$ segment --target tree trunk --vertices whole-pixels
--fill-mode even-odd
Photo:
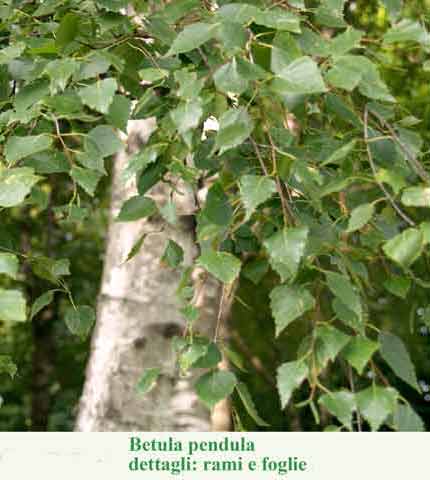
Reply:
[[[114,221],[122,204],[135,193],[135,185],[125,185],[120,177],[129,157],[129,152],[122,152],[116,158],[113,176],[111,214],[104,270],[98,306],[98,317],[92,341],[92,347],[76,427],[78,431],[200,431],[210,430],[210,414],[198,400],[192,388],[192,377],[179,378],[171,345],[171,337],[182,334],[185,323],[179,314],[175,292],[178,286],[179,274],[160,265],[160,259],[168,239],[173,239],[183,247],[186,263],[190,263],[197,252],[194,237],[194,227],[182,220],[180,229],[170,229],[159,217],[135,222],[120,223]],[[138,146],[131,144],[145,142],[154,126],[153,121],[130,121],[128,148],[131,154]],[[161,367],[162,374],[156,387],[146,395],[140,395],[135,388],[144,368]],[[213,331],[216,318],[216,299],[208,299],[199,326],[204,332]],[[165,228],[162,233],[148,235],[139,254],[128,262],[124,262],[130,250],[143,233],[156,231]],[[163,187],[156,187],[150,194],[159,203],[165,201]]]

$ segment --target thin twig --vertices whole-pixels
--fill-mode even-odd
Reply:
[[[415,226],[415,222],[406,215],[395,202],[393,198],[385,187],[382,182],[377,179],[377,173],[375,165],[373,159],[371,150],[368,141],[368,109],[366,105],[364,112],[364,139],[366,144],[366,148],[369,162],[376,182],[383,193],[394,209],[405,222],[412,226]]]

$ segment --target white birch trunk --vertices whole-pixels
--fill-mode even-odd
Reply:
[[[112,190],[111,216],[101,290],[98,305],[98,318],[93,336],[91,354],[87,368],[86,381],[76,425],[77,431],[201,431],[210,430],[210,412],[199,402],[192,388],[192,378],[180,378],[176,370],[171,344],[171,337],[182,334],[184,321],[179,314],[175,291],[178,285],[178,274],[161,266],[159,261],[168,238],[173,239],[184,248],[185,262],[190,263],[196,252],[193,228],[184,224],[179,232],[168,228],[162,233],[148,236],[138,256],[126,263],[125,259],[142,232],[158,230],[163,224],[160,218],[134,222],[120,223],[114,220],[125,200],[136,194],[134,185],[125,185],[119,177],[129,158],[127,151],[118,155],[115,163]],[[203,301],[205,309],[198,327],[207,333],[213,331],[217,317],[218,287],[206,290],[207,299]],[[161,367],[162,375],[156,388],[143,397],[135,389],[144,368]],[[130,122],[129,141],[137,134],[143,139],[149,137],[150,127],[147,120]],[[159,201],[163,195],[162,191],[158,196]],[[157,197],[157,190],[151,196]]]

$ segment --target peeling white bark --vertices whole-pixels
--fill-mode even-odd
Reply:
[[[138,256],[125,264],[124,261],[132,247],[144,231],[160,230],[162,220],[158,218],[136,222],[119,223],[114,220],[125,200],[136,194],[134,184],[124,185],[119,177],[128,160],[129,153],[123,152],[116,157],[112,190],[111,218],[108,236],[104,270],[98,306],[98,315],[80,408],[76,425],[76,431],[201,431],[210,430],[209,413],[198,400],[192,388],[192,377],[179,378],[175,365],[170,338],[183,332],[184,322],[179,314],[175,292],[178,285],[178,274],[168,269],[162,268],[159,261],[168,238],[174,239],[184,249],[185,261],[190,263],[196,252],[193,229],[185,224],[178,232],[168,228],[162,233],[148,236]],[[206,333],[213,331],[216,319],[218,288],[214,287],[206,292],[202,317],[198,327]],[[161,367],[162,375],[156,388],[144,396],[137,393],[136,386],[144,368]],[[129,139],[137,135],[142,139],[147,139],[155,123],[146,120],[130,122]],[[150,194],[158,200],[163,200],[163,190],[159,188]]]

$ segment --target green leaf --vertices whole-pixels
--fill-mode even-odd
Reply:
[[[271,55],[271,69],[274,73],[278,74],[295,60],[301,57],[302,55],[301,51],[296,41],[290,33],[280,31],[276,34],[272,44]]]
[[[169,71],[159,68],[146,68],[139,71],[139,77],[143,80],[147,82],[153,83],[163,79],[167,77],[169,75]]]
[[[16,365],[12,360],[10,356],[6,355],[0,355],[0,374],[5,373],[9,375],[12,379],[14,378],[18,370]],[[2,404],[2,399],[0,396],[0,408]]]
[[[215,144],[215,148],[219,150],[219,155],[222,155],[226,151],[242,144],[251,134],[254,128],[254,124],[247,111],[242,107],[227,110],[219,119],[219,130],[216,137]]]
[[[394,414],[394,426],[397,431],[402,432],[425,432],[425,425],[423,421],[419,415],[412,409],[410,405],[398,404]]]
[[[26,322],[26,301],[21,291],[17,290],[7,290],[0,288],[0,320],[7,322]]]
[[[186,346],[184,350],[180,353],[178,361],[181,372],[186,373],[189,369],[191,367],[208,352],[208,346],[209,345],[197,342],[193,342],[193,343]]]
[[[79,306],[75,309],[74,307],[70,307],[66,310],[65,317],[65,322],[67,326],[71,333],[78,336],[82,338],[86,338],[90,332],[92,327],[95,323],[96,317],[94,310],[88,306]]]
[[[66,47],[69,44],[76,38],[79,32],[79,24],[80,20],[79,16],[73,13],[68,13],[62,17],[61,22],[56,32],[55,40],[57,47],[62,48]]]
[[[213,76],[216,88],[220,91],[226,93],[240,94],[244,92],[248,87],[249,83],[247,79],[239,73],[236,60],[234,57],[232,61],[224,65],[217,70]]]
[[[337,391],[339,392],[328,393],[320,397],[318,403],[323,406],[345,426],[348,430],[352,431],[352,423],[353,413],[356,409],[355,395],[348,391]]]
[[[222,226],[226,225],[228,226],[231,220],[233,213],[233,209],[229,203],[229,199],[226,194],[220,182],[216,182],[209,189],[203,211],[204,216],[212,223]]]
[[[7,253],[0,252],[0,275],[3,274],[8,276],[13,279],[17,278],[19,267],[19,263],[18,258],[15,254]]]
[[[281,406],[283,410],[286,407],[290,400],[293,393],[302,383],[306,378],[308,374],[308,368],[304,361],[294,361],[282,364],[277,370],[277,385],[278,391],[281,401]]]
[[[231,21],[226,20],[221,23],[216,33],[216,37],[218,41],[222,43],[225,50],[228,55],[233,55],[241,52],[246,46],[248,39],[248,34],[244,27],[239,23]]]
[[[32,320],[41,310],[53,302],[55,290],[49,290],[37,298],[33,304],[31,309],[30,316],[30,320]]]
[[[207,344],[207,350],[205,354],[193,363],[193,368],[214,368],[222,361],[222,357],[220,352],[218,348],[215,343],[211,342],[212,343]],[[195,342],[198,339],[194,339]]]
[[[360,229],[368,223],[371,219],[374,214],[375,210],[374,204],[368,203],[359,206],[352,210],[350,220],[349,218],[348,226],[346,232],[350,233]]]
[[[162,257],[161,262],[171,268],[175,268],[179,266],[183,261],[184,257],[184,253],[182,247],[172,240],[168,240],[168,242]]]
[[[404,190],[402,194],[401,200],[404,205],[410,207],[430,207],[430,188],[422,187],[411,187]]]
[[[300,17],[292,13],[278,7],[268,10],[258,11],[254,18],[254,22],[259,25],[263,25],[269,28],[288,31],[294,33],[301,33],[300,24]]]
[[[411,285],[411,280],[406,277],[393,276],[384,281],[383,285],[389,292],[396,296],[400,298],[405,299],[410,289]]]
[[[16,206],[22,203],[27,195],[29,194],[32,188],[41,178],[41,177],[34,175],[34,171],[32,168],[24,167],[23,168],[1,169],[0,167],[0,207],[4,207],[8,208]]]
[[[381,78],[378,70],[375,64],[365,57],[361,55],[345,55],[337,58],[334,65],[327,74],[326,78],[329,83],[336,87],[351,91],[358,86],[361,93],[370,98],[377,100],[382,100],[392,102],[396,100],[390,94],[387,87]]]
[[[329,45],[328,52],[333,56],[339,56],[343,55],[348,52],[352,49],[360,46],[360,41],[364,34],[362,32],[349,27],[346,31],[340,34],[333,38]]]
[[[384,253],[392,260],[397,263],[406,268],[416,261],[420,256],[422,252],[424,244],[424,239],[423,234],[420,230],[413,228],[408,228],[384,244],[383,249]]]
[[[153,215],[158,211],[156,203],[151,198],[142,196],[133,196],[125,202],[122,206],[119,214],[116,220],[120,222],[126,222],[135,221]]]
[[[250,218],[252,214],[258,206],[270,198],[276,191],[276,185],[273,179],[264,176],[252,175],[243,175],[240,180],[240,185],[239,183],[241,198],[246,210],[246,220]]]
[[[124,145],[118,137],[115,131],[111,126],[107,125],[99,125],[91,130],[88,134],[86,141],[91,143],[91,147],[95,147],[100,155],[104,158],[112,155],[124,148]],[[86,147],[88,151],[91,151],[90,148]]]
[[[193,100],[191,101],[183,102],[175,109],[170,111],[171,118],[177,129],[180,134],[184,134],[191,130],[197,128],[203,115],[203,111],[200,100]]]
[[[247,263],[242,269],[242,275],[248,279],[256,285],[258,285],[269,270],[269,265],[266,259],[254,259]]]
[[[270,294],[271,308],[273,316],[275,320],[276,330],[276,337],[292,322],[303,315],[306,312],[315,308],[315,300],[308,290],[298,286],[292,287],[285,285],[281,285],[274,288]]]
[[[233,391],[237,383],[236,377],[233,373],[226,371],[216,371],[214,372],[209,372],[199,378],[195,386],[196,391],[199,398],[209,409],[212,409],[217,403],[230,395]]]
[[[360,296],[357,292],[355,288],[351,283],[349,279],[345,276],[334,272],[325,272],[328,287],[337,298],[349,309],[356,314],[359,319],[362,319],[362,306]]]
[[[278,76],[273,85],[275,89],[283,94],[309,94],[326,92],[327,90],[317,64],[314,60],[307,56],[303,56],[295,60],[277,74]]]
[[[345,358],[356,370],[359,375],[362,375],[364,369],[368,363],[372,356],[379,348],[379,344],[370,340],[363,336],[354,336],[345,348],[342,353]]]
[[[55,260],[51,258],[43,256],[36,256],[31,258],[30,259],[30,264],[32,268],[34,274],[38,276],[43,279],[47,280],[52,283],[57,284],[60,282],[62,276],[70,275],[70,261],[67,259],[63,259]]]
[[[79,69],[79,65],[74,59],[68,58],[64,58],[66,59],[55,60],[48,63],[43,72],[50,77],[50,87],[51,95],[54,95],[65,90],[69,80],[75,73]]]
[[[230,285],[239,275],[241,267],[241,261],[236,257],[231,254],[224,252],[217,252],[213,250],[205,250],[197,260],[198,264],[222,282]]]
[[[406,183],[403,177],[394,171],[390,171],[385,169],[379,169],[375,177],[378,182],[388,184],[393,190],[396,195],[405,187],[406,187]]]
[[[18,42],[18,43],[10,45],[7,47],[0,50],[0,65],[8,64],[13,60],[21,56],[21,55],[24,51],[26,47],[25,43],[21,42]]]
[[[137,389],[140,394],[145,394],[152,390],[156,385],[157,380],[161,372],[160,368],[147,368],[142,375],[137,385]]]
[[[142,172],[149,164],[154,163],[157,159],[161,151],[160,145],[152,145],[150,146],[146,146],[141,150],[135,154],[130,158],[126,167],[122,173],[122,180],[125,182],[132,178],[133,176]]]
[[[270,263],[274,270],[278,272],[282,281],[293,279],[296,275],[302,258],[305,252],[309,230],[308,227],[304,227],[288,228],[286,227],[268,238],[263,242],[264,246],[269,253]]]
[[[259,415],[254,402],[248,389],[245,383],[239,382],[236,386],[236,390],[247,412],[257,425],[262,427],[266,427],[271,426],[262,419]]]
[[[40,134],[42,135],[19,137],[21,136],[10,136],[5,146],[5,158],[9,165],[15,164],[18,161],[26,157],[48,149],[52,146],[52,138],[46,134]]]
[[[382,357],[387,363],[398,377],[420,392],[416,375],[415,369],[408,352],[403,342],[399,337],[387,332],[380,332],[379,336],[380,348],[380,353]]]
[[[428,45],[430,41],[430,37],[424,26],[418,22],[410,19],[402,19],[401,21],[394,25],[387,31],[383,37],[383,42],[386,44],[390,44],[400,42],[415,42],[420,43],[424,45]]]
[[[357,140],[353,140],[348,143],[344,145],[330,154],[327,159],[322,162],[320,166],[324,166],[330,164],[335,164],[339,163],[343,160],[349,156],[349,155],[354,149]]]
[[[373,431],[377,431],[380,427],[395,410],[397,398],[397,392],[391,388],[385,388],[374,385],[364,390],[361,391],[356,394],[356,400],[359,411],[370,425]]]
[[[322,326],[318,326],[316,330],[316,345],[315,349],[318,362],[320,369],[324,368],[329,361],[334,361],[339,353],[347,344],[351,338],[336,328],[328,325],[324,325]]]
[[[74,166],[70,173],[71,176],[77,183],[80,186],[92,197],[103,174],[99,172],[85,168]]]
[[[187,52],[195,49],[199,47],[215,36],[218,25],[216,24],[208,24],[201,22],[197,22],[187,26],[178,34],[166,55],[169,56]]]
[[[403,0],[380,0],[380,1],[384,6],[387,11],[391,21],[395,21],[397,19],[401,12],[403,4]]]
[[[256,7],[252,5],[240,3],[231,3],[220,7],[216,14],[219,17],[224,21],[228,20],[229,21],[244,24],[246,24],[257,17],[261,10]]]
[[[115,127],[125,132],[127,131],[127,126],[132,106],[131,101],[126,97],[122,95],[115,95],[109,109],[106,119]]]
[[[346,26],[344,19],[343,11],[346,0],[324,0],[316,10],[315,13],[315,18],[317,22],[328,27],[338,28],[342,28]]]
[[[23,163],[24,166],[33,168],[38,174],[67,173],[70,169],[70,165],[64,153],[59,151],[50,152],[45,150],[44,152],[36,154],[32,156],[25,159]]]
[[[100,80],[94,84],[84,87],[78,90],[79,97],[81,98],[82,102],[90,108],[103,114],[107,114],[112,103],[117,89],[117,84],[116,80],[112,78]]]

